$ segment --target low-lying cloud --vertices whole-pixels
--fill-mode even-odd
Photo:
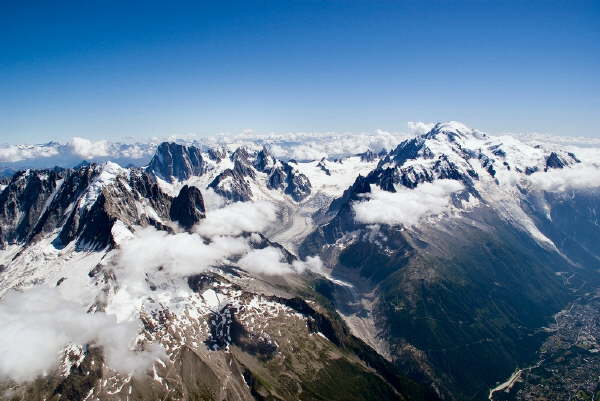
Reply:
[[[241,267],[248,272],[253,273],[269,275],[282,275],[294,273],[302,273],[306,271],[311,271],[317,273],[323,273],[323,263],[319,256],[308,257],[305,261],[295,260],[290,264],[286,261],[283,253],[280,249],[273,247],[267,247],[262,249],[256,249],[252,250],[242,257],[237,263]]]
[[[317,257],[308,258],[304,261],[296,261],[290,264],[285,259],[281,250],[271,246],[261,249],[254,249],[255,244],[262,243],[262,238],[256,234],[249,236],[241,234],[262,232],[276,220],[276,209],[272,203],[264,201],[254,202],[234,203],[212,211],[195,228],[195,233],[169,233],[149,227],[136,231],[133,236],[119,243],[120,248],[114,259],[114,272],[119,286],[106,310],[117,316],[119,321],[129,320],[136,316],[145,296],[173,296],[174,287],[181,296],[188,295],[185,284],[181,279],[224,265],[237,265],[252,274],[281,275],[293,273],[301,273],[307,270],[322,272],[322,261]],[[175,283],[165,287],[161,288],[161,283]]]
[[[123,243],[117,258],[117,263],[130,275],[136,274],[142,277],[148,271],[155,271],[161,269],[175,276],[187,276],[203,272],[212,266],[233,256],[242,254],[250,249],[247,240],[241,237],[217,236],[207,240],[196,234],[184,233],[171,234],[148,227],[135,233],[133,238]]]
[[[583,164],[561,169],[553,169],[546,172],[537,172],[529,176],[528,179],[533,189],[551,192],[563,192],[568,190],[572,190],[592,188],[596,188],[600,187],[600,166],[589,164]]]
[[[414,189],[402,189],[395,193],[380,191],[370,194],[367,200],[358,202],[353,205],[356,220],[365,224],[382,224],[411,226],[417,224],[421,218],[441,213],[449,207],[452,193],[465,189],[460,181],[444,179],[435,181],[431,183],[422,183]]]
[[[150,351],[138,352],[131,350],[139,327],[133,322],[117,323],[115,317],[105,313],[99,312],[92,314],[86,313],[82,306],[63,297],[57,289],[37,287],[22,293],[16,292],[9,292],[0,303],[0,360],[0,377],[7,378],[17,381],[27,381],[48,373],[55,368],[61,352],[68,344],[94,344],[103,347],[104,359],[108,366],[123,373],[140,372],[149,367],[151,362],[162,354],[156,347]]]
[[[292,273],[293,271],[292,267],[286,262],[284,262],[284,255],[279,249],[272,247],[267,247],[263,249],[254,249],[244,256],[238,261],[238,265],[248,272],[271,275],[276,275]]]
[[[134,233],[133,237],[121,243],[119,251],[114,260],[114,271],[118,284],[118,289],[107,306],[106,310],[117,317],[118,321],[127,321],[135,318],[146,296],[162,294],[169,297],[179,294],[184,296],[188,294],[183,278],[206,271],[210,268],[227,262],[229,258],[239,257],[250,250],[249,242],[244,237],[216,236],[208,240],[195,233],[181,233],[171,234],[148,227]],[[160,287],[160,283],[175,283],[164,289]]]
[[[217,235],[238,235],[244,232],[262,232],[277,219],[276,210],[275,206],[271,202],[263,201],[257,201],[255,202],[237,202],[212,211],[197,225],[195,229],[197,233],[207,237],[211,237]]]

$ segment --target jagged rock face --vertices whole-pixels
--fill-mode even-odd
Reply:
[[[210,159],[216,162],[219,162],[227,157],[227,151],[228,150],[223,147],[218,147],[214,148],[211,148],[207,149],[207,154]]]
[[[28,170],[15,175],[6,188],[0,195],[0,223],[3,228],[2,237],[0,241],[3,244],[21,241],[29,235],[37,219],[41,213],[47,199],[55,189],[58,179],[56,175],[49,172],[43,179],[37,174],[32,173]]]
[[[3,234],[0,239],[0,243],[6,244],[23,242],[52,231],[62,224],[65,220],[64,213],[72,206],[72,202],[80,196],[97,173],[88,167],[80,170],[71,170],[57,171],[53,170],[25,171],[16,174],[0,196],[0,230]]]
[[[233,171],[237,173],[241,177],[246,177],[252,179],[256,179],[256,172],[249,163],[247,159],[233,158],[234,164]]]
[[[244,176],[238,171],[231,169],[227,169],[216,177],[209,185],[208,187],[213,189],[218,194],[231,201],[237,202],[238,201],[248,201],[252,200],[252,191]]]
[[[194,175],[201,175],[205,173],[207,169],[207,165],[199,149],[192,146],[186,146],[170,142],[164,142],[159,145],[155,154],[148,166],[146,170],[165,180],[170,182],[174,179],[185,180]],[[218,158],[220,154],[217,149],[211,153],[213,157]]]
[[[262,150],[258,152],[254,162],[254,167],[259,171],[270,171],[275,165],[277,161],[273,155],[269,151],[267,148],[263,148]]]
[[[310,182],[306,176],[298,172],[289,164],[285,163],[284,168],[287,174],[287,186],[285,190],[285,193],[291,196],[295,201],[299,202],[303,200],[309,196],[311,192],[312,187]]]
[[[561,169],[572,164],[580,162],[573,153],[568,152],[568,153],[561,155],[555,152],[551,152],[549,156],[546,159],[545,170],[556,168],[560,168]]]
[[[306,176],[295,169],[291,164],[284,162],[280,162],[266,172],[269,174],[267,184],[268,188],[273,189],[278,189],[283,190],[284,193],[290,195],[295,202],[300,202],[309,196],[312,188],[310,182]]]
[[[249,201],[253,199],[252,183],[259,185],[259,174],[266,174],[267,189],[278,190],[289,196],[295,201],[299,202],[307,198],[311,193],[311,185],[307,177],[290,164],[277,160],[266,147],[257,152],[250,150],[243,146],[230,153],[224,148],[218,148],[208,149],[204,155],[195,147],[187,147],[171,143],[163,143],[159,147],[146,171],[170,182],[174,180],[184,181],[193,177],[207,175],[210,180],[206,185],[220,195],[230,201]],[[232,162],[234,166],[221,170],[222,166]],[[206,174],[212,171],[212,175]]]
[[[310,182],[306,176],[298,171],[292,164],[285,162],[279,161],[270,153],[268,149],[264,148],[256,154],[253,165],[257,170],[268,174],[267,185],[269,189],[274,189],[283,190],[283,192],[291,197],[294,201],[299,202],[307,198],[311,193],[311,186]]]
[[[76,239],[78,247],[86,249],[100,249],[116,245],[111,232],[116,221],[120,221],[128,228],[135,226],[146,226],[151,225],[159,229],[169,230],[171,197],[161,191],[159,187],[147,173],[139,169],[127,170],[112,166],[107,173],[107,167],[100,167],[93,165],[93,169],[101,169],[100,176],[88,187],[83,195],[76,202],[56,241],[56,246],[63,247]],[[100,184],[103,174],[109,174],[112,176]]]
[[[310,196],[312,187],[308,178],[289,163],[278,160],[265,148],[258,152],[251,152],[240,146],[230,157],[234,165],[232,169],[227,169],[218,175],[208,186],[218,194],[231,201],[252,201],[253,193],[249,182],[255,182],[258,173],[266,174],[267,189],[279,190],[288,195],[296,202],[300,202]]]
[[[205,217],[205,208],[203,199],[201,193],[196,187],[192,187],[185,185],[180,191],[177,197],[174,198],[171,204],[170,211],[170,216],[172,220],[178,222],[184,229],[189,230],[202,219]]]
[[[77,247],[88,249],[98,249],[114,246],[111,230],[117,220],[121,221],[126,227],[151,225],[164,230],[170,230],[172,198],[163,192],[157,184],[153,176],[139,169],[123,169],[111,163],[101,166],[93,164],[84,166],[78,169],[25,171],[15,175],[4,191],[0,194],[0,243],[3,247],[9,244],[27,244],[38,240],[54,232],[59,231],[53,244],[61,249],[76,240]],[[186,224],[196,220],[205,212],[202,198],[198,189],[188,189],[177,201],[182,211],[196,212],[188,216],[176,215]]]
[[[326,175],[331,176],[331,172],[329,168],[327,167],[326,163],[326,159],[324,156],[317,165]],[[361,159],[362,161],[362,158]]]

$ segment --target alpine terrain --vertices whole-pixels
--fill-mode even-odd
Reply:
[[[145,167],[124,167],[113,161],[80,164],[73,168],[12,170],[0,183],[0,400],[446,400],[599,399],[600,345],[600,163],[555,145],[533,145],[510,136],[490,136],[457,122],[446,122],[384,150],[375,149],[334,159],[299,160],[275,158],[268,142],[257,145],[188,146],[177,142],[161,142]]]

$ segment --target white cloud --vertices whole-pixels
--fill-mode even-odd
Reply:
[[[563,192],[569,190],[577,189],[596,188],[600,187],[600,167],[592,164],[579,164],[569,168],[557,169],[552,169],[546,172],[540,171],[529,176],[528,179],[533,189],[541,190],[551,192]]]
[[[209,237],[217,235],[238,235],[244,232],[262,232],[277,219],[275,206],[271,203],[266,201],[257,201],[255,202],[239,202],[231,204],[219,209],[211,211],[195,228],[196,232],[204,236]]]
[[[424,134],[428,132],[434,127],[435,123],[415,122],[410,121],[412,122],[408,122],[408,126],[409,132],[413,135],[420,135]]]
[[[284,255],[279,249],[272,247],[267,247],[262,249],[254,249],[244,256],[238,261],[238,265],[250,273],[256,273],[270,275],[277,275],[286,274],[294,272],[291,266],[287,263],[283,261]]]
[[[414,189],[402,189],[395,193],[380,191],[370,194],[368,200],[358,202],[353,205],[356,221],[367,224],[387,224],[391,225],[400,224],[408,226],[417,224],[421,218],[440,213],[448,208],[451,194],[464,188],[463,184],[455,180],[438,180],[431,183],[422,183]]]
[[[132,238],[120,244],[120,248],[114,259],[115,264],[114,271],[118,285],[118,289],[107,306],[106,311],[117,316],[118,321],[125,321],[135,319],[146,296],[173,298],[189,295],[189,289],[182,279],[191,275],[202,273],[212,267],[227,262],[229,258],[238,257],[250,250],[248,240],[241,237],[217,236],[207,240],[197,234],[183,233],[171,234],[148,227],[136,232]],[[151,286],[161,286],[152,290]]]
[[[61,352],[67,344],[73,343],[79,345],[94,343],[103,347],[105,361],[111,368],[126,373],[134,372],[146,369],[151,361],[161,354],[157,348],[149,352],[137,352],[130,350],[138,331],[137,325],[132,322],[117,323],[115,317],[101,312],[93,314],[86,313],[82,306],[66,299],[55,289],[37,287],[22,293],[14,292],[8,293],[0,304],[0,356],[0,376],[18,381],[27,381],[50,372],[56,365]]]
[[[122,271],[119,276],[135,283],[142,281],[146,272],[162,269],[168,274],[182,277],[202,272],[215,265],[235,255],[241,254],[249,249],[247,241],[242,238],[215,236],[209,242],[196,234],[184,233],[170,234],[166,232],[157,230],[152,227],[147,227],[135,233],[133,238],[122,243],[117,261]]]
[[[83,158],[84,159],[91,159],[105,156],[109,156],[109,145],[108,141],[104,140],[96,141],[94,142],[90,140],[84,138],[78,137],[74,137],[70,140],[69,145],[73,153],[74,154]]]
[[[156,143],[115,143],[104,140],[94,141],[79,137],[74,137],[65,144],[55,142],[33,145],[6,145],[0,146],[0,165],[14,167],[48,168],[57,165],[63,167],[72,167],[84,159],[89,161],[102,162],[109,160],[117,161],[125,165],[129,163],[137,165],[143,164],[149,160],[156,148]]]
[[[297,260],[292,263],[293,268],[296,272],[301,273],[308,270],[320,274],[324,274],[324,264],[319,256],[308,256],[305,261]]]
[[[281,250],[274,247],[267,247],[262,249],[256,249],[252,250],[242,257],[237,263],[241,267],[248,272],[269,275],[283,275],[293,273],[302,273],[308,270],[321,274],[324,272],[324,266],[322,260],[317,256],[307,257],[306,261],[297,260],[293,261],[291,265],[287,263]]]
[[[390,150],[398,145],[402,140],[406,139],[410,135],[401,133],[391,133],[380,129],[373,133],[327,133],[317,134],[303,133],[289,134],[271,137],[254,138],[254,140],[262,140],[272,144],[271,151],[276,157],[285,159],[308,160],[316,160],[326,157],[331,158],[352,155],[364,152],[370,150],[378,152],[383,149]]]
[[[0,162],[10,163],[17,162],[24,160],[39,158],[46,158],[58,155],[59,151],[56,147],[50,146],[38,146],[19,145],[15,146],[8,146],[0,147]]]

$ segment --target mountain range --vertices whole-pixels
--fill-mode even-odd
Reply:
[[[145,165],[122,167],[114,161],[83,163],[73,168],[27,169],[12,173],[0,182],[0,316],[0,399],[93,400],[474,400],[530,399],[545,387],[547,399],[568,400],[572,387],[547,387],[560,369],[548,367],[549,342],[565,332],[561,317],[585,309],[588,315],[571,323],[579,333],[557,358],[574,362],[574,351],[586,353],[576,363],[581,372],[568,382],[588,395],[597,393],[592,365],[600,363],[600,326],[591,306],[600,294],[600,161],[555,144],[532,144],[509,136],[493,137],[457,122],[446,122],[388,147],[337,157],[296,160],[276,157],[271,142],[253,146],[196,146],[173,142],[159,143]]]

